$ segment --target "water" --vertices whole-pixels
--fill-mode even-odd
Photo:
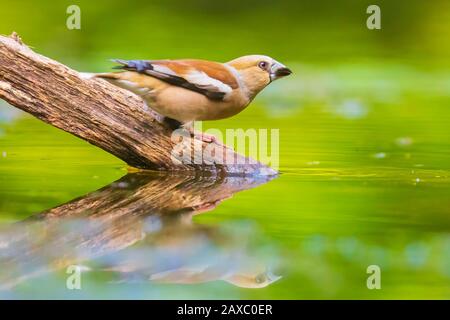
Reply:
[[[53,297],[76,298],[429,298],[448,298],[450,294],[450,184],[447,97],[420,92],[407,101],[383,103],[353,99],[329,106],[313,97],[296,97],[301,107],[279,106],[276,115],[271,101],[280,89],[276,86],[247,112],[227,121],[204,124],[221,128],[264,128],[280,128],[280,176],[271,180],[228,178],[224,180],[207,178],[133,173],[120,161],[82,141],[22,114],[15,114],[10,107],[2,106],[3,114],[9,113],[2,126],[0,180],[1,245],[2,249],[0,278],[3,286],[2,297]],[[71,265],[82,265],[82,290],[66,290],[67,268]],[[367,267],[378,265],[382,273],[382,290],[367,290]],[[417,100],[417,96],[433,106],[432,110],[416,107],[409,102]]]
[[[149,1],[133,7],[121,1],[78,1],[82,13],[81,30],[67,30],[65,23],[67,3],[1,0],[6,13],[0,20],[2,35],[17,31],[33,49],[80,71],[102,72],[111,68],[110,58],[202,58],[224,62],[245,54],[268,54],[291,68],[294,74],[269,86],[246,111],[231,119],[203,124],[205,128],[280,129],[280,176],[270,180],[209,179],[134,172],[118,159],[82,141],[0,103],[0,298],[165,298],[361,299],[450,298],[450,88],[449,1],[382,1],[382,30],[370,31],[365,26],[367,4],[346,0],[336,6],[334,1],[301,2],[227,1]],[[368,266],[377,265],[381,271],[381,290],[367,289]],[[81,290],[66,289],[71,264],[81,266]]]

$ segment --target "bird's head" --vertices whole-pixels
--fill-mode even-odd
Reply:
[[[239,74],[243,83],[247,87],[251,100],[258,93],[274,80],[290,75],[292,71],[284,65],[268,56],[260,55],[247,55],[228,62],[226,63],[235,69]]]

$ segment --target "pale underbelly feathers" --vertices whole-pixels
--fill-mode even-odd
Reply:
[[[183,122],[206,120],[217,120],[230,117],[240,112],[249,104],[243,99],[236,98],[223,101],[214,101],[199,93],[188,90],[183,88],[171,86],[167,86],[166,88],[158,90],[143,97],[149,106],[159,113],[163,115],[177,120]]]
[[[179,121],[183,123],[192,121],[211,120],[217,120],[230,117],[242,111],[248,105],[249,101],[239,92],[231,91],[223,101],[217,101],[213,100],[200,93],[180,87],[174,86],[155,78],[133,72],[124,72],[118,74],[111,74],[111,79],[103,75],[103,77],[107,80],[118,86],[128,90],[142,97],[149,107],[162,115]],[[112,78],[113,75],[117,75],[117,78]]]

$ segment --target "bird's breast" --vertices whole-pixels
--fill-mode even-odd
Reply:
[[[217,120],[230,117],[242,111],[248,105],[249,101],[239,92],[232,91],[223,101],[213,100],[199,93],[179,87],[172,86],[168,86],[162,89],[153,91],[147,95],[146,100],[151,108],[163,115],[177,120],[183,122],[207,120]]]

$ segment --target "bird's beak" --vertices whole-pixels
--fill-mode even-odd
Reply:
[[[290,69],[283,65],[279,63],[274,63],[271,68],[270,75],[271,82],[282,77],[284,77],[289,75],[293,72]]]

